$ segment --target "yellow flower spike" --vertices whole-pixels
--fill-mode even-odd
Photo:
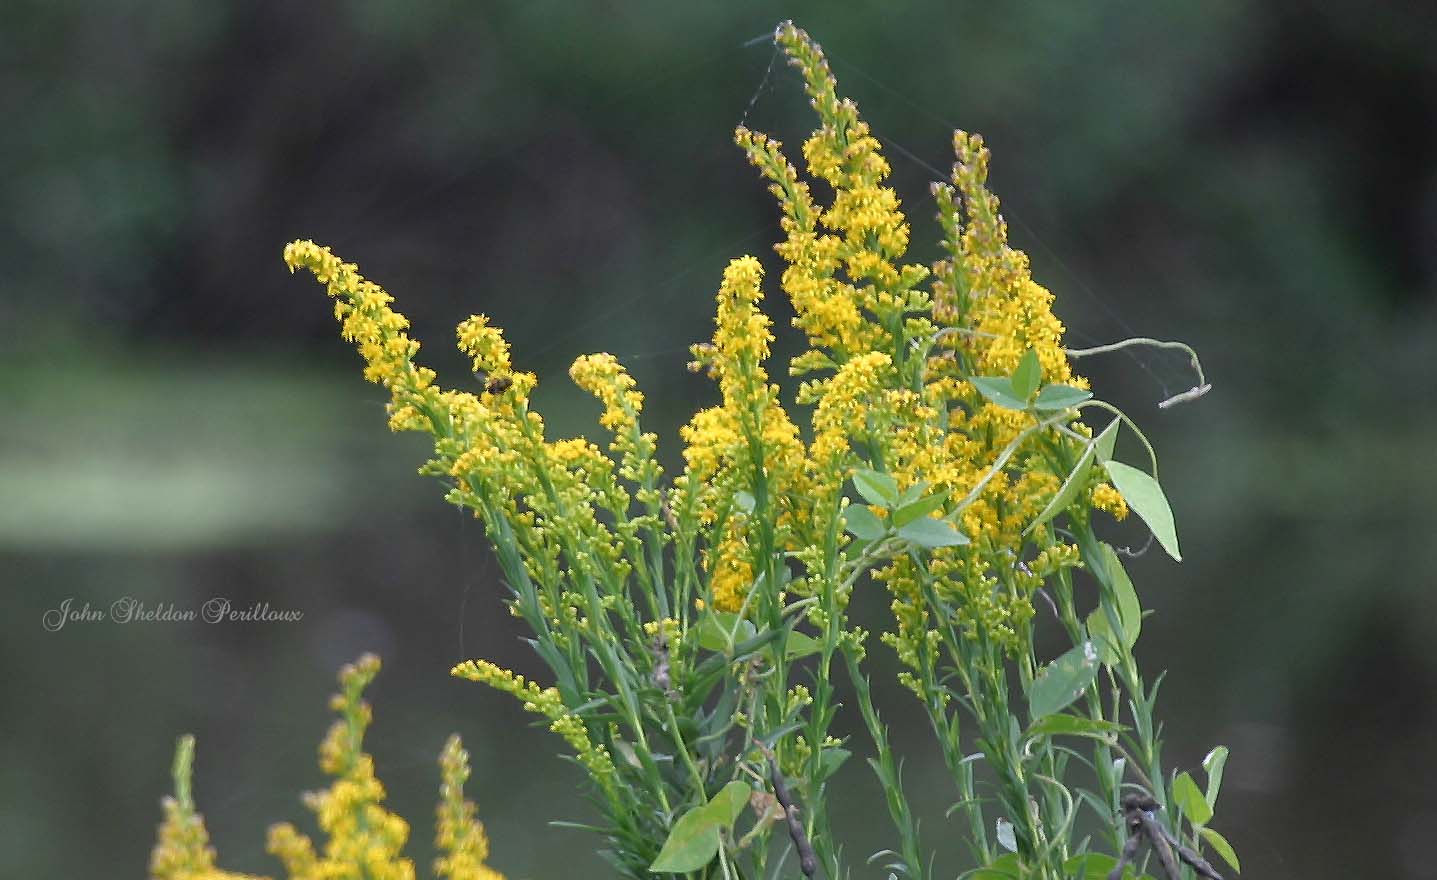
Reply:
[[[157,843],[151,853],[150,876],[153,880],[262,880],[254,876],[225,871],[215,867],[216,853],[209,841],[209,836],[202,817],[195,809],[191,786],[195,741],[193,736],[187,735],[178,739],[172,770],[174,795],[163,799],[164,820],[160,826]]]
[[[657,505],[657,497],[653,494],[663,472],[654,458],[657,440],[656,435],[640,431],[638,418],[643,408],[643,394],[636,389],[636,383],[612,355],[602,353],[581,356],[570,367],[570,377],[578,386],[596,397],[605,406],[599,423],[615,435],[610,447],[621,462],[619,475],[640,485],[640,500]],[[623,495],[624,508],[627,506],[627,495]]]
[[[485,865],[489,852],[489,842],[482,823],[476,817],[477,809],[473,802],[463,799],[463,787],[470,774],[468,755],[458,735],[448,738],[440,759],[441,775],[440,801],[437,811],[436,847],[444,853],[434,860],[435,875],[448,880],[504,880],[503,875]]]
[[[486,315],[475,315],[457,325],[458,348],[471,357],[473,371],[491,376],[509,374],[512,370],[508,345],[500,329],[491,325]]]
[[[711,590],[713,605],[719,611],[734,613],[742,608],[746,596],[753,583],[754,575],[750,559],[751,551],[737,519],[730,521],[730,525],[714,556],[711,574]]]
[[[521,701],[525,710],[550,719],[550,730],[564,738],[575,752],[575,756],[605,792],[611,796],[615,794],[615,769],[610,755],[604,746],[593,743],[582,720],[567,711],[556,688],[541,688],[536,684],[526,681],[524,677],[486,660],[467,660],[451,669],[451,675],[484,684],[512,695]]]
[[[386,790],[376,777],[372,758],[362,751],[364,733],[372,719],[372,711],[361,695],[378,673],[381,665],[377,656],[368,653],[354,663],[345,665],[339,674],[340,692],[331,699],[331,707],[342,716],[330,729],[319,750],[321,768],[336,779],[328,789],[307,794],[304,800],[329,840],[318,855],[312,841],[286,823],[271,828],[266,848],[284,862],[293,880],[319,880],[331,877],[364,876],[382,880],[413,880],[415,873],[412,861],[400,855],[410,833],[407,822],[381,807]]]

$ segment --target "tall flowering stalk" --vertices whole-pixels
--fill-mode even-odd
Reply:
[[[363,751],[363,737],[372,719],[371,708],[361,697],[380,669],[380,660],[367,654],[340,671],[341,690],[331,699],[331,706],[339,715],[319,747],[320,768],[335,779],[330,787],[303,796],[326,839],[321,847],[290,823],[275,824],[268,832],[268,851],[282,862],[290,880],[331,880],[338,877],[371,880],[413,880],[416,875],[414,863],[402,853],[411,829],[405,820],[384,808],[385,788],[375,775],[373,759]],[[172,772],[176,794],[163,800],[164,818],[151,859],[151,880],[268,880],[218,869],[202,817],[196,811],[191,789],[195,743],[191,735],[179,739]],[[457,735],[447,741],[440,760],[442,782],[437,817],[435,876],[447,880],[504,880],[503,876],[485,864],[490,845],[473,803],[464,799],[463,786],[469,774],[468,757]]]
[[[953,178],[933,186],[946,256],[932,267],[903,261],[911,235],[878,141],[852,102],[841,97],[819,46],[788,22],[774,36],[802,77],[820,125],[801,148],[812,187],[771,137],[739,127],[735,141],[768,182],[782,209],[781,284],[809,346],[788,368],[803,379],[795,403],[808,423],[795,422],[769,375],[772,324],[763,311],[763,267],[750,255],[732,261],[722,276],[712,341],[694,347],[694,367],[716,379],[719,399],[682,428],[684,470],[667,481],[655,457],[656,437],[641,427],[644,397],[613,355],[580,356],[569,376],[598,400],[608,443],[550,438],[529,403],[537,379],[513,365],[503,334],[481,315],[459,324],[458,340],[479,381],[471,392],[439,387],[386,292],[320,245],[298,240],[284,250],[287,265],[311,271],[333,297],[336,317],[366,362],[365,377],[388,390],[391,428],[431,434],[435,453],[421,471],[447,483],[447,499],[482,518],[509,587],[509,609],[526,624],[549,681],[535,683],[481,659],[459,663],[452,674],[511,693],[564,741],[589,778],[609,861],[624,876],[777,877],[791,853],[804,876],[845,876],[826,810],[826,785],[851,753],[830,731],[840,705],[837,666],[844,666],[897,833],[892,870],[924,878],[930,869],[864,669],[870,634],[848,622],[849,596],[874,581],[891,594],[892,624],[879,638],[905,665],[899,681],[922,703],[956,789],[956,814],[987,877],[1120,876],[1138,843],[1194,857],[1201,840],[1228,857],[1228,844],[1208,827],[1226,750],[1208,756],[1208,790],[1163,769],[1154,686],[1145,684],[1132,653],[1143,613],[1117,553],[1099,538],[1094,514],[1139,515],[1175,559],[1177,539],[1156,475],[1113,459],[1120,423],[1152,450],[1130,419],[1092,394],[1071,359],[1106,350],[1066,350],[1051,293],[1031,279],[1026,256],[1009,245],[997,200],[986,188],[988,153],[979,137],[956,132]],[[1045,665],[1033,639],[1039,625],[1065,634],[1073,647]],[[1081,839],[1074,829],[1085,803],[1104,834]]]

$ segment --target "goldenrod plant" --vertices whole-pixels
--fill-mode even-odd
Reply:
[[[270,828],[267,849],[281,861],[290,880],[330,880],[334,878],[365,878],[369,880],[414,880],[415,863],[401,854],[411,832],[408,822],[383,807],[385,788],[375,775],[373,759],[363,751],[363,738],[373,714],[361,694],[380,669],[380,660],[367,654],[340,671],[340,691],[331,699],[331,706],[339,715],[319,748],[320,768],[335,779],[329,788],[304,795],[304,802],[315,815],[326,840],[321,848],[288,822]],[[265,880],[254,876],[223,871],[215,866],[216,856],[201,815],[196,812],[191,790],[195,740],[187,734],[178,741],[173,768],[175,795],[163,799],[164,818],[151,859],[151,880]],[[435,876],[444,880],[502,880],[504,876],[485,864],[489,850],[488,840],[473,803],[463,799],[463,786],[469,774],[468,757],[458,736],[450,737],[440,757],[441,785],[437,818]]]
[[[788,22],[774,39],[801,74],[819,125],[802,146],[806,177],[773,138],[739,127],[734,139],[778,199],[784,235],[780,281],[808,347],[787,366],[801,381],[791,402],[773,381],[763,266],[751,255],[731,261],[718,288],[715,331],[690,364],[716,380],[718,399],[683,427],[683,471],[667,478],[641,420],[645,399],[616,357],[580,356],[569,376],[599,401],[606,446],[582,437],[551,439],[530,402],[537,377],[516,367],[501,332],[480,314],[458,325],[458,343],[479,379],[472,391],[441,387],[385,291],[327,248],[302,240],[285,247],[286,265],[311,271],[331,295],[343,335],[365,359],[365,377],[388,390],[390,428],[431,434],[435,454],[421,470],[447,485],[447,500],[482,519],[509,589],[508,601],[545,668],[542,683],[482,660],[459,662],[452,674],[510,693],[561,739],[588,778],[606,856],[619,875],[701,878],[842,877],[874,871],[927,879],[933,870],[871,690],[866,654],[880,644],[898,655],[901,683],[922,705],[953,784],[954,808],[926,827],[966,837],[980,878],[1120,877],[1138,872],[1218,876],[1201,854],[1204,846],[1237,868],[1230,845],[1209,826],[1227,752],[1219,746],[1203,763],[1206,787],[1163,764],[1156,696],[1132,653],[1145,614],[1118,552],[1101,538],[1104,520],[1137,514],[1174,561],[1180,550],[1151,445],[1129,417],[1096,396],[1074,361],[1134,344],[1187,347],[1140,338],[1084,351],[1066,348],[1051,293],[1033,280],[987,185],[989,154],[980,137],[957,131],[952,179],[933,184],[944,257],[932,266],[905,261],[911,233],[878,139],[838,88],[818,44]],[[895,843],[871,868],[844,851],[828,820],[829,781],[861,747],[882,783]],[[330,805],[379,810],[354,744],[357,714],[328,764],[354,791],[320,804],[322,824],[350,833]],[[877,638],[849,621],[854,590],[886,589],[893,617]],[[316,856],[283,828],[270,839],[296,876],[309,876]],[[831,735],[839,709],[852,712],[870,741],[860,747]],[[1123,425],[1145,454],[1139,468],[1114,457]],[[1054,658],[1037,648],[1040,628],[1071,646]],[[403,837],[385,818],[366,827],[381,843]],[[1207,387],[1195,355],[1196,386],[1164,405],[1198,397]]]

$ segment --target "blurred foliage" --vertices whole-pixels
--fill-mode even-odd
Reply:
[[[402,462],[416,460],[412,439],[381,436],[379,400],[352,385],[352,355],[330,338],[330,316],[275,259],[285,240],[313,235],[356,259],[404,299],[441,372],[460,369],[447,328],[472,311],[487,311],[509,330],[518,361],[554,381],[576,353],[609,349],[630,363],[665,438],[704,386],[680,370],[728,256],[747,249],[769,262],[778,224],[767,195],[728,137],[739,119],[794,141],[800,87],[758,37],[789,16],[815,34],[895,159],[895,180],[916,224],[927,219],[927,181],[948,165],[949,128],[982,131],[1000,158],[993,175],[1013,231],[1079,341],[1105,342],[1134,331],[1193,342],[1216,386],[1204,400],[1151,417],[1189,561],[1175,567],[1150,553],[1130,567],[1156,590],[1144,662],[1177,672],[1166,690],[1171,757],[1195,765],[1210,739],[1231,745],[1229,834],[1252,876],[1434,876],[1420,843],[1437,832],[1422,782],[1437,775],[1427,731],[1437,719],[1433,543],[1420,531],[1437,476],[1426,452],[1437,429],[1433,295],[1437,282],[1437,58],[1425,3],[953,3],[511,4],[68,2],[10,0],[0,34],[2,134],[0,397],[0,565],[7,596],[0,691],[0,874],[98,876],[122,864],[141,871],[174,731],[194,729],[210,751],[198,793],[215,828],[247,829],[293,805],[272,800],[313,763],[302,743],[322,718],[310,699],[341,660],[372,648],[392,662],[375,698],[395,708],[370,734],[399,810],[422,812],[429,798],[428,761],[450,728],[467,733],[498,866],[511,876],[565,877],[588,840],[542,827],[541,818],[576,818],[571,772],[520,736],[518,709],[447,680],[442,671],[475,649],[525,669],[477,528],[441,508]],[[121,596],[192,606],[214,595],[305,610],[292,626],[75,625],[45,633],[39,619],[66,597],[104,607]],[[1142,356],[1147,380],[1123,384],[1130,361],[1092,375],[1133,411],[1184,387],[1182,359]],[[839,824],[857,853],[891,844],[866,817],[875,791],[857,786]],[[259,839],[215,835],[237,870],[272,871]],[[577,410],[562,435],[590,418],[581,396],[547,380],[543,410]],[[886,715],[904,724],[903,698],[878,694]]]

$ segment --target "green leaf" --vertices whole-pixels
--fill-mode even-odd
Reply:
[[[1041,365],[1035,350],[1030,348],[1021,359],[1014,372],[1011,381],[1011,386],[1014,396],[1026,403],[1038,387],[1041,381],[1042,370]]]
[[[907,524],[938,510],[946,499],[946,493],[941,493],[917,500],[899,507],[894,511],[892,519],[894,527],[901,528]]]
[[[724,828],[731,828],[748,802],[752,790],[748,783],[738,780],[730,782],[718,792],[705,808],[714,812]]]
[[[1006,377],[986,377],[974,376],[967,379],[978,390],[981,395],[997,405],[1014,410],[1025,410],[1027,406],[1026,401],[1014,396],[1010,379]]]
[[[1068,508],[1091,480],[1091,465],[1095,453],[1091,442],[1080,456],[1072,471],[1065,480],[1055,495],[1027,528],[1025,534],[1054,518]]]
[[[1016,853],[1010,853],[995,860],[987,866],[978,869],[967,874],[967,880],[1017,880],[1020,876],[1020,863]]]
[[[1098,652],[1100,662],[1107,667],[1117,667],[1121,659],[1119,647],[1121,639],[1112,633],[1107,616],[1101,607],[1090,612],[1085,621],[1087,632]]]
[[[1142,610],[1136,591],[1115,550],[1105,542],[1099,547],[1103,558],[1098,570],[1093,572],[1103,583],[1116,601],[1116,611],[1123,630],[1120,639],[1111,632],[1108,616],[1101,605],[1087,617],[1088,631],[1098,645],[1101,661],[1111,667],[1119,661],[1114,647],[1130,649],[1136,641],[1141,630]]]
[[[922,547],[929,549],[952,546],[968,545],[969,540],[965,535],[961,534],[950,521],[923,517],[907,524],[898,530],[898,536]]]
[[[733,646],[730,640],[733,633],[733,642],[743,642],[754,637],[756,633],[755,625],[747,619],[740,620],[736,614],[711,610],[699,621],[698,628],[699,645],[707,650],[723,652]]]
[[[1095,460],[1105,461],[1110,457],[1120,421],[1115,419],[1105,430],[1087,444],[1074,467],[1055,495],[1027,528],[1025,534],[1052,519],[1068,508],[1091,480],[1090,464]]]
[[[719,849],[719,824],[712,813],[704,805],[688,811],[675,823],[658,856],[648,869],[655,873],[684,873],[699,870],[713,860]]]
[[[1116,418],[1092,441],[1096,451],[1097,460],[1101,463],[1105,463],[1112,459],[1118,433],[1121,425],[1121,419]]]
[[[1205,825],[1212,818],[1213,812],[1190,774],[1185,772],[1178,775],[1173,782],[1172,791],[1173,800],[1188,820],[1195,826]]]
[[[786,639],[785,646],[785,655],[788,660],[793,660],[819,653],[822,649],[822,643],[807,634],[791,630]]]
[[[1172,512],[1167,500],[1158,482],[1145,472],[1116,461],[1107,461],[1105,466],[1114,485],[1130,506],[1150,528],[1165,551],[1176,561],[1181,560]]]
[[[1089,852],[1075,856],[1063,863],[1064,874],[1072,880],[1105,880],[1117,866],[1117,859],[1106,854]],[[1126,865],[1121,876],[1126,880],[1136,876],[1132,865]]]
[[[896,508],[905,507],[920,498],[930,485],[927,481],[918,481],[910,486],[902,492],[894,506]]]
[[[632,746],[626,741],[622,739],[615,739],[610,740],[624,762],[637,769],[642,769],[642,764]]]
[[[732,827],[748,800],[750,788],[746,783],[736,780],[728,784],[707,803],[694,808],[683,815],[674,825],[658,856],[648,869],[655,873],[683,873],[699,870],[708,864],[718,852],[720,830]]]
[[[737,507],[745,513],[752,513],[756,504],[756,498],[749,492],[741,490],[734,494],[734,501]]]
[[[1063,863],[1064,874],[1077,880],[1103,880],[1117,866],[1117,860],[1111,856],[1099,853],[1085,853],[1071,858]]]
[[[1059,735],[1071,735],[1107,738],[1108,734],[1119,732],[1123,729],[1121,725],[1110,721],[1093,719],[1069,714],[1057,713],[1040,718],[1030,726],[1024,736],[1025,739],[1040,735],[1052,736]]]
[[[1043,411],[1055,411],[1070,408],[1093,397],[1091,392],[1065,385],[1054,384],[1042,387],[1032,405],[1033,409]]]
[[[1240,874],[1241,870],[1239,861],[1234,849],[1224,836],[1210,828],[1204,827],[1199,829],[1199,833],[1227,864]]]
[[[854,504],[846,508],[843,514],[846,530],[862,541],[872,541],[881,538],[887,531],[887,525],[864,505]]]
[[[854,485],[861,496],[871,504],[890,508],[898,500],[898,491],[896,481],[892,475],[866,469],[856,469],[852,477]]]
[[[1043,669],[1031,684],[1028,695],[1030,716],[1033,722],[1060,711],[1080,696],[1094,679],[1098,665],[1098,655],[1095,646],[1089,641],[1066,652]]]
[[[1111,545],[1103,543],[1101,549],[1108,578],[1106,582],[1116,598],[1119,616],[1123,626],[1125,646],[1130,648],[1135,643],[1141,630],[1142,608],[1134,586],[1117,553]]]
[[[851,756],[851,751],[843,748],[830,748],[823,751],[820,761],[821,778],[826,779],[832,777]]]
[[[1202,765],[1207,775],[1207,785],[1205,793],[1205,798],[1210,808],[1215,808],[1218,795],[1220,791],[1225,764],[1229,754],[1228,747],[1219,745],[1210,751],[1203,759]]]

